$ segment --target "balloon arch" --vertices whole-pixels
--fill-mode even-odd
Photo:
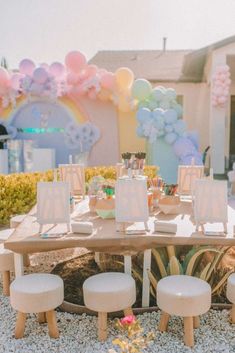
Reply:
[[[129,68],[123,67],[117,69],[115,73],[109,72],[103,68],[99,68],[95,65],[88,64],[84,55],[80,52],[76,51],[72,51],[66,55],[64,64],[58,62],[54,62],[50,65],[44,63],[37,66],[31,59],[23,59],[19,64],[18,72],[12,72],[0,67],[0,111],[10,106],[14,107],[18,99],[22,96],[30,99],[36,97],[40,99],[45,98],[55,102],[57,98],[65,96],[73,96],[74,99],[81,97],[87,97],[92,100],[100,100],[106,102],[110,101],[116,106],[119,111],[124,112],[136,111],[136,117],[138,122],[137,133],[139,137],[143,137],[152,145],[158,141],[162,141],[171,147],[179,163],[188,165],[193,157],[196,163],[201,165],[202,161],[201,155],[198,151],[198,140],[196,134],[187,132],[185,121],[182,120],[182,106],[178,103],[175,90],[171,88],[167,89],[161,86],[153,87],[146,79],[140,79],[134,80],[134,74]],[[93,135],[98,139],[100,134],[95,130]],[[73,126],[69,127],[73,131]]]

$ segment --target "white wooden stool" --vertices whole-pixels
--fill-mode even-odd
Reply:
[[[98,312],[98,337],[100,341],[105,341],[107,337],[107,313],[112,312],[123,310],[125,315],[133,315],[131,307],[135,303],[136,299],[136,287],[134,279],[129,275],[123,273],[115,272],[109,272],[107,273],[103,273],[92,276],[86,280],[83,285],[83,290],[84,302],[86,307],[94,311]]]
[[[230,275],[227,281],[227,288],[226,295],[228,299],[232,304],[231,317],[231,322],[234,323],[235,323],[235,273],[234,273]]]
[[[206,313],[210,309],[211,303],[211,288],[207,282],[195,277],[184,275],[174,275],[163,278],[157,283],[157,305],[162,311],[159,327],[160,331],[167,331],[168,322],[170,315],[182,316],[184,320],[184,341],[186,345],[191,347],[194,346],[194,339],[193,328],[196,328],[200,326],[199,315]]]
[[[10,228],[17,228],[27,215],[25,214],[21,214],[23,215],[18,215],[11,217],[10,222]],[[30,267],[30,262],[29,255],[27,254],[23,254],[23,260],[24,266],[28,267],[29,265]]]
[[[2,273],[3,285],[3,295],[8,296],[9,296],[10,292],[9,287],[10,289],[10,271],[14,272],[14,255],[11,251],[4,248],[4,244],[0,244],[0,272]]]
[[[13,281],[10,287],[10,301],[13,308],[18,312],[15,330],[15,338],[22,338],[24,334],[26,318],[26,313],[37,313],[39,323],[45,323],[47,320],[50,338],[59,338],[59,332],[57,326],[55,308],[62,304],[64,297],[64,289],[63,280],[58,276],[50,274],[30,274],[24,276],[18,277]]]

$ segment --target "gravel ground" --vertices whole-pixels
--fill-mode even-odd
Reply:
[[[50,339],[47,333],[47,324],[39,325],[36,319],[36,315],[29,315],[26,323],[25,338],[16,341],[13,337],[16,315],[9,303],[9,299],[1,295],[2,289],[0,284],[0,353],[91,353],[108,353],[113,347],[112,340],[119,335],[114,327],[114,323],[111,319],[108,324],[109,332],[108,340],[102,344],[97,341],[96,318],[84,314],[80,315],[58,312],[57,314],[60,339]],[[219,311],[212,310],[201,318],[201,324],[200,328],[195,330],[195,345],[194,350],[184,346],[183,341],[183,335],[182,322],[180,318],[174,317],[170,320],[168,333],[161,333],[156,330],[159,320],[159,312],[147,313],[137,316],[145,333],[152,331],[155,335],[155,340],[142,352],[175,353],[187,353],[192,352],[199,353],[230,353],[235,352],[235,325],[229,324],[229,313],[227,310]],[[50,272],[53,266],[57,263],[86,252],[85,249],[69,249],[58,251],[30,256],[31,265],[27,270],[28,273],[33,272]]]
[[[0,310],[0,315],[1,319],[0,324],[0,353],[61,353],[108,353],[109,349],[113,348],[112,339],[118,336],[118,332],[114,329],[113,321],[109,321],[109,336],[107,341],[103,345],[97,341],[96,330],[96,318],[84,314],[78,315],[59,312],[57,315],[58,319],[58,326],[61,334],[59,339],[50,339],[47,333],[47,325],[38,325],[35,315],[30,315],[27,320],[25,335],[24,339],[16,340],[13,337],[15,318],[15,312],[11,309],[8,298],[0,296],[1,305]],[[227,353],[235,352],[235,325],[230,325],[228,321],[228,311],[215,311],[211,310],[208,314],[204,315],[201,321],[201,327],[195,330],[195,340],[196,344],[193,350],[183,345],[183,338],[182,323],[179,318],[174,317],[170,320],[168,333],[160,333],[155,329],[159,321],[159,312],[147,313],[137,316],[145,333],[151,331],[155,332],[155,339],[147,349],[142,352],[175,353],[187,353],[191,352],[210,353],[220,352]]]

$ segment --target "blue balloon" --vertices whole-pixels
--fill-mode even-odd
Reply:
[[[172,144],[176,141],[177,137],[177,136],[174,132],[170,132],[172,133],[169,133],[165,135],[165,139],[166,143],[171,144]]]
[[[175,100],[177,96],[176,91],[172,88],[168,88],[166,91],[166,97],[170,100]]]
[[[173,109],[169,109],[165,111],[164,114],[165,122],[168,124],[172,124],[176,122],[177,120],[177,112]]]
[[[168,100],[167,99],[163,99],[160,103],[160,107],[165,110],[169,109],[170,108],[170,104]]]
[[[151,96],[154,100],[158,102],[162,101],[165,95],[164,91],[161,87],[157,87],[153,89],[151,95]]]
[[[149,109],[154,110],[157,108],[158,108],[159,104],[155,101],[152,99],[150,101],[149,99],[148,107]]]
[[[163,130],[164,128],[164,122],[160,120],[157,120],[153,122],[153,126],[158,130]]]
[[[165,134],[164,130],[158,130],[156,134],[157,134],[157,137],[161,137],[165,135]]]
[[[158,119],[159,117],[162,118],[163,118],[164,111],[162,111],[164,110],[160,108],[156,108],[152,113],[152,115],[154,119]]]
[[[187,136],[192,142],[198,151],[199,147],[199,136],[197,131],[189,131],[191,132],[187,132]]]
[[[178,135],[182,136],[186,130],[186,125],[185,121],[184,121],[181,119],[177,121],[174,125],[174,130]]]
[[[165,124],[165,129],[166,133],[169,133],[173,132],[173,126],[168,124],[166,126]]]
[[[171,108],[175,110],[177,113],[177,115],[178,119],[182,118],[183,114],[183,109],[181,105],[175,101],[171,102]]]
[[[140,123],[144,123],[151,119],[152,115],[151,117],[151,111],[147,108],[140,108],[137,112],[136,119],[137,117],[137,119]]]

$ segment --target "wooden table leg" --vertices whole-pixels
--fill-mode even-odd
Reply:
[[[200,326],[200,317],[198,316],[194,317],[193,318],[193,324],[194,328],[199,328]]]
[[[131,256],[129,255],[125,255],[124,258],[124,272],[129,275],[133,274],[132,273],[132,263]]]
[[[170,316],[168,313],[162,311],[161,314],[159,326],[159,331],[163,332],[167,331],[168,324]]]
[[[3,288],[3,295],[5,296],[9,296],[10,294],[10,271],[4,271],[2,272]]]
[[[52,310],[47,312],[46,313],[46,317],[48,325],[49,334],[51,338],[57,338],[59,337],[59,333],[57,325],[56,316],[56,314],[54,310]]]
[[[23,263],[25,267],[29,267],[30,266],[30,262],[29,255],[27,254],[23,254]]]
[[[21,312],[19,312],[18,311],[17,316],[15,331],[15,338],[18,339],[23,337],[24,336],[25,326],[26,318],[26,314]]]
[[[132,308],[127,308],[125,309],[124,310],[124,315],[127,316],[133,316],[133,312]]]
[[[98,339],[101,341],[105,341],[107,338],[107,313],[101,312],[99,312],[98,315]]]
[[[144,255],[143,272],[143,280],[142,299],[142,307],[149,307],[150,291],[150,282],[148,274],[148,270],[151,270],[151,249],[148,249],[144,251]]]
[[[184,339],[185,345],[190,346],[188,347],[193,347],[194,345],[194,340],[193,323],[193,317],[184,317]]]
[[[24,274],[23,256],[22,254],[14,253],[14,261],[15,271],[15,275],[16,277],[21,276]]]
[[[46,314],[43,312],[39,313],[38,314],[38,322],[41,324],[46,323]]]
[[[235,323],[235,304],[232,305],[231,314],[231,322],[234,323]]]

